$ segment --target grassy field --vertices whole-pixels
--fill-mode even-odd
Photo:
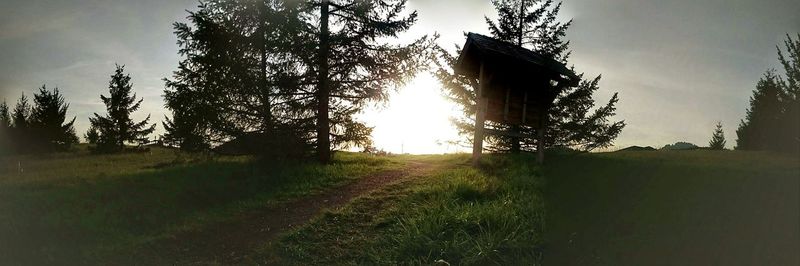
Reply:
[[[627,152],[549,156],[547,166],[541,169],[532,164],[534,158],[526,156],[490,156],[481,170],[470,168],[464,155],[438,158],[445,167],[434,175],[399,184],[356,200],[348,207],[326,213],[303,228],[284,236],[280,246],[264,252],[282,258],[281,264],[431,264],[447,262],[453,265],[654,265],[735,265],[748,264],[795,265],[799,262],[796,251],[800,249],[800,161],[794,158],[765,153],[697,151]]]
[[[552,157],[544,173],[548,186],[545,197],[548,211],[546,236],[548,245],[545,251],[544,263],[550,265],[800,265],[800,160],[768,153],[723,151],[659,151],[655,152],[621,152],[562,157]]]
[[[341,185],[365,175],[379,171],[401,167],[402,161],[351,153],[337,153],[333,164],[325,166],[315,164],[295,165],[268,165],[248,157],[214,157],[186,154],[171,149],[155,148],[148,152],[113,155],[91,155],[82,146],[76,152],[38,156],[0,157],[0,265],[3,261],[27,264],[58,263],[85,263],[130,250],[143,243],[169,236],[179,231],[193,229],[224,220],[236,213],[319,192],[324,188]]]
[[[544,206],[541,198],[542,180],[530,156],[489,156],[481,170],[468,166],[469,157],[463,154],[435,157],[420,158],[443,166],[435,174],[398,184],[358,199],[344,209],[328,212],[301,229],[284,236],[278,251],[272,250],[267,252],[277,252],[282,258],[281,264],[365,264],[372,265],[449,263],[454,265],[465,264],[513,264],[534,265],[539,263],[542,255],[539,247],[543,245]]]
[[[488,155],[479,169],[469,166],[469,155],[444,155],[375,157],[352,153],[337,153],[333,165],[304,164],[266,165],[249,157],[209,157],[156,148],[146,153],[93,156],[82,149],[77,152],[35,157],[7,157],[0,159],[0,260],[25,264],[86,264],[131,251],[142,245],[223,222],[249,210],[284,204],[289,201],[309,197],[385,170],[425,165],[425,174],[413,176],[361,196],[341,208],[329,209],[306,224],[281,234],[276,243],[268,241],[254,250],[245,250],[248,264],[406,264],[501,265],[796,265],[800,263],[800,160],[769,153],[698,151],[623,152],[548,156],[545,167],[536,166],[532,155]]]

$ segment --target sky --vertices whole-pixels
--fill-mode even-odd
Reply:
[[[769,68],[779,68],[775,46],[782,43],[787,33],[795,36],[800,30],[800,0],[677,0],[673,1],[615,0],[563,0],[562,20],[573,19],[573,25],[566,34],[573,50],[569,63],[588,77],[602,75],[600,89],[595,95],[598,105],[605,103],[615,91],[619,93],[618,118],[628,124],[611,149],[635,145],[660,147],[680,140],[702,145],[706,145],[716,122],[723,122],[729,149],[735,144],[735,130],[748,105],[748,99],[760,76]],[[196,9],[197,0],[2,0],[0,4],[0,100],[5,99],[11,106],[23,91],[29,96],[41,86],[58,87],[70,103],[69,116],[76,116],[76,130],[82,134],[88,127],[88,116],[105,111],[98,95],[107,94],[108,81],[116,63],[125,65],[132,78],[135,93],[144,100],[141,110],[133,115],[139,120],[150,114],[153,122],[160,122],[168,113],[163,107],[163,79],[176,69],[179,58],[172,22],[185,20],[187,10]],[[450,140],[461,139],[449,121],[450,116],[457,114],[456,107],[444,99],[436,80],[426,73],[421,73],[404,88],[395,88],[390,101],[365,110],[361,118],[368,124],[375,127],[373,136],[376,146],[395,153],[435,153],[465,151],[462,147],[445,144]],[[409,8],[419,11],[419,21],[403,38],[439,33],[439,44],[448,47],[465,42],[463,32],[488,33],[483,16],[495,17],[489,0],[409,0]],[[157,133],[164,132],[159,124]]]

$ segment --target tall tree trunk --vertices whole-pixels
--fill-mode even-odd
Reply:
[[[317,148],[318,158],[321,163],[329,163],[331,158],[330,139],[329,102],[330,89],[329,86],[329,68],[328,64],[329,50],[329,0],[322,0],[320,19],[320,33],[319,40],[320,42],[318,54],[319,65],[317,97],[318,102],[317,115]]]
[[[262,0],[260,4],[260,40],[261,42],[259,47],[261,56],[260,61],[260,80],[262,108],[263,108],[262,113],[263,117],[262,128],[267,133],[272,131],[272,122],[271,107],[269,86],[267,80],[267,38],[266,34],[267,30],[267,13],[266,1]]]

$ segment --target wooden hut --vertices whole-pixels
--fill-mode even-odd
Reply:
[[[511,125],[523,125],[539,129],[545,126],[548,111],[559,92],[566,87],[578,86],[579,77],[563,64],[543,55],[516,45],[479,34],[469,33],[465,44],[459,56],[455,69],[455,73],[479,80],[479,87],[476,93],[477,110],[473,142],[473,163],[476,164],[481,156],[484,136],[488,134],[494,134],[537,139],[538,145],[538,161],[543,161],[543,130],[537,130],[539,136],[525,136],[515,132],[504,132],[484,129],[485,120]]]

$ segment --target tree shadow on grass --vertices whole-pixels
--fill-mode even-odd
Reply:
[[[344,158],[329,166],[294,163],[267,163],[257,160],[209,160],[197,162],[174,161],[159,163],[133,174],[87,179],[54,184],[43,182],[0,186],[0,255],[0,262],[35,264],[87,263],[117,252],[122,252],[142,243],[169,236],[182,230],[188,230],[228,219],[246,210],[309,193],[344,181],[364,173],[374,163],[356,156],[351,158]]]

